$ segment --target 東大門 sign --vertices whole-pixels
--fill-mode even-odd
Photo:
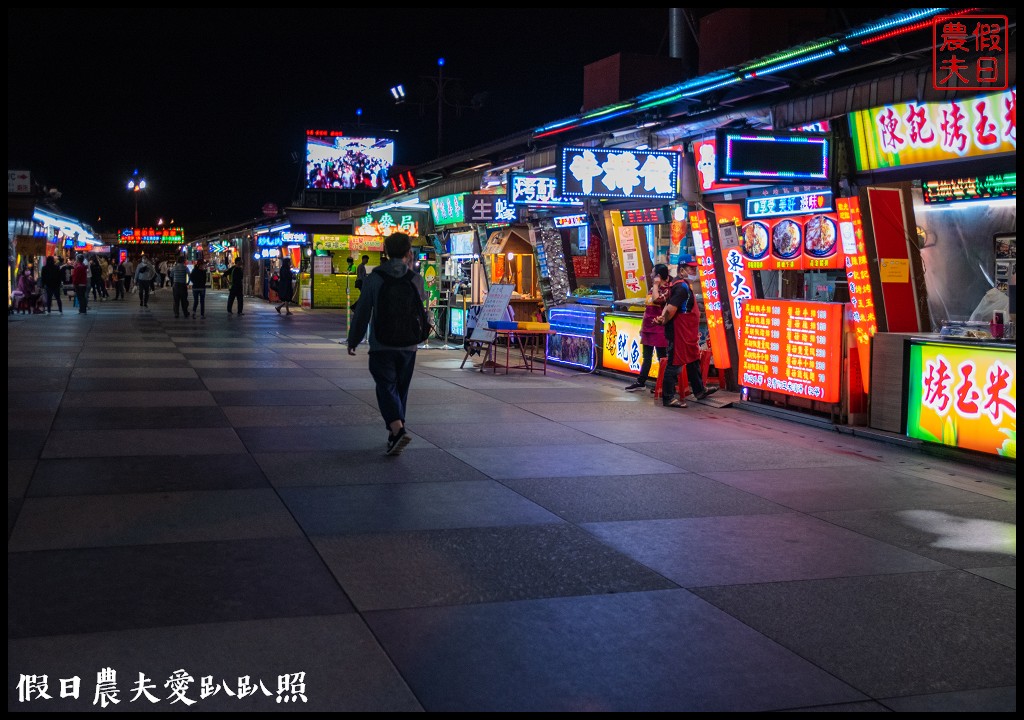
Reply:
[[[562,147],[559,154],[558,173],[561,197],[582,198],[591,197],[614,198],[654,198],[668,200],[676,198],[679,177],[680,151],[663,151],[577,147]]]
[[[932,103],[899,103],[851,113],[849,119],[857,170],[862,171],[891,169],[915,165],[1016,152],[1016,90],[1012,88],[1004,92]]]

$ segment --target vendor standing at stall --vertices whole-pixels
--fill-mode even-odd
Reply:
[[[677,395],[679,374],[685,364],[690,387],[696,399],[700,400],[717,391],[717,388],[706,388],[703,382],[700,359],[699,336],[700,315],[695,294],[691,290],[689,282],[696,281],[697,260],[693,255],[685,254],[680,257],[676,278],[671,285],[670,294],[663,311],[655,322],[666,326],[666,333],[669,344],[667,354],[668,365],[665,372],[663,384],[663,403],[665,407],[685,408],[688,404]]]

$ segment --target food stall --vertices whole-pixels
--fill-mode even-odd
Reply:
[[[1015,87],[1006,90],[931,102],[896,103],[851,113],[849,119],[856,173],[870,216],[870,241],[877,259],[883,329],[874,340],[872,385],[886,386],[890,392],[872,395],[869,424],[872,428],[903,434],[919,440],[1015,460],[1015,317],[1010,308],[1016,261]]]
[[[363,254],[370,257],[367,267],[368,272],[380,264],[384,238],[350,235],[313,234],[312,243],[312,271],[308,280],[310,284],[310,305],[315,308],[348,308],[359,299],[359,291],[355,286],[357,268]],[[308,279],[302,277],[300,283]]]

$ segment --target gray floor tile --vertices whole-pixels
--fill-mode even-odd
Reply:
[[[495,479],[542,477],[573,477],[587,475],[619,475],[625,467],[635,474],[678,473],[679,468],[614,445],[531,445],[514,447],[481,447],[453,449],[452,454]]]
[[[884,510],[823,512],[814,514],[827,521],[958,568],[1006,565],[1015,565],[1016,545],[1016,503],[994,502],[979,502],[953,506],[930,506],[924,510]]]
[[[704,410],[693,407],[683,410],[658,407],[652,407],[648,415],[642,418],[631,418],[627,421],[621,420],[611,420],[593,421],[582,418],[572,421],[564,421],[570,426],[598,438],[614,443],[653,443],[670,447],[678,443],[719,440],[730,433],[730,427],[723,427],[716,420],[703,417]],[[681,449],[677,457],[682,455]]]
[[[583,477],[506,479],[501,482],[572,523],[730,515],[739,515],[788,512],[787,509],[763,499],[693,474],[678,473],[674,474],[621,475]]]
[[[561,522],[556,516],[497,483],[487,480],[479,481],[367,485],[341,487],[295,488],[281,488],[279,493],[307,535],[354,534],[393,531],[555,523]]]
[[[295,616],[346,613],[354,610],[308,541],[299,537],[249,540],[164,544],[17,553],[8,553],[9,584],[19,590],[8,597],[9,638],[85,633],[206,623]]]
[[[25,353],[20,355],[8,352],[8,367],[28,367],[37,368],[41,367],[62,368],[71,368],[76,364],[75,360],[71,358],[42,356],[36,353]]]
[[[423,423],[457,423],[468,424],[518,422],[531,422],[545,419],[514,406],[503,404],[495,404],[488,401],[479,403],[437,404],[427,404],[410,402],[407,407],[406,418],[411,427]]]
[[[61,430],[51,432],[42,456],[47,458],[70,457],[115,457],[135,455],[151,455],[157,452],[164,454],[182,454],[205,455],[238,453],[246,450],[232,428],[179,429],[170,430],[143,429],[137,430],[103,430],[90,433],[89,443],[82,442],[80,431]]]
[[[684,587],[784,581],[862,575],[942,570],[949,567],[807,516],[786,514],[637,521],[587,524],[584,528],[620,551],[651,567]]]
[[[873,701],[865,701],[854,703],[839,703],[830,705],[806,707],[788,710],[788,712],[800,713],[807,712],[814,712],[814,713],[827,712],[891,712],[891,710],[880,703]]]
[[[616,393],[594,388],[560,387],[542,387],[540,388],[512,388],[504,390],[491,389],[479,390],[480,393],[508,403],[521,406],[534,403],[554,403],[558,402],[569,403],[610,402],[639,403],[642,399],[626,393]]]
[[[18,458],[9,456],[7,462],[7,478],[8,498],[19,498],[23,496],[28,488],[33,474],[39,461],[35,458]]]
[[[581,398],[579,402],[574,403],[558,402],[544,402],[543,399],[532,402],[517,401],[514,405],[535,414],[558,422],[596,422],[611,421],[625,422],[644,421],[660,417],[674,417],[674,415],[665,415],[670,411],[655,406],[653,398],[636,398],[626,393],[622,393],[625,398],[632,398],[631,403],[613,399],[602,399],[585,401]],[[709,412],[705,409],[700,412]]]
[[[72,379],[91,378],[100,378],[113,379],[113,383],[116,388],[122,379],[141,379],[150,381],[150,387],[163,387],[163,379],[194,379],[198,377],[196,371],[188,367],[151,367],[138,366],[134,367],[76,367],[72,373]]]
[[[687,432],[684,439],[668,442],[651,442],[619,443],[623,446],[652,457],[672,463],[693,472],[707,473],[734,470],[755,470],[804,467],[855,466],[859,461],[855,458],[826,450],[796,450],[792,447],[761,435],[751,439],[740,437],[721,439],[726,433],[719,433],[716,438],[693,439]]]
[[[158,383],[154,382],[152,388],[144,390],[126,391],[112,390],[65,393],[60,406],[65,407],[112,408],[131,407],[145,407],[149,408],[176,407],[211,406],[215,404],[213,396],[205,390],[192,390],[159,392],[156,388]]]
[[[357,453],[383,454],[386,446],[388,431],[381,425],[372,424],[350,425],[342,427],[322,426],[241,427],[236,432],[251,452],[296,452],[320,450],[325,451],[346,451]],[[418,436],[415,432],[410,431],[413,443],[408,447],[435,447]],[[291,409],[292,412],[303,413],[303,409]]]
[[[204,378],[205,385],[209,390],[221,392],[228,391],[262,392],[271,388],[274,392],[289,391],[334,391],[339,388],[324,378],[312,377],[278,377],[269,381],[265,378],[236,377],[229,378]]]
[[[202,712],[266,712],[292,709],[303,712],[415,712],[422,708],[360,618],[353,614],[243,621],[112,632],[66,637],[18,639],[9,643],[9,675],[30,670],[44,668],[50,678],[82,677],[83,695],[79,699],[61,698],[56,693],[51,700],[32,700],[33,707],[9,702],[9,710],[81,711],[94,709],[84,689],[95,680],[96,668],[87,661],[102,657],[103,666],[115,668],[122,685],[142,672],[156,684],[157,705],[141,699],[131,704],[129,709],[166,711],[182,706],[170,704],[171,692],[162,685],[173,672],[184,667],[196,681],[185,695],[196,703],[190,709]],[[270,698],[261,691],[243,699],[222,691],[202,699],[199,688],[200,678],[208,676],[237,692],[239,678],[247,676],[258,688],[261,681],[271,694]],[[279,676],[303,673],[305,702],[277,703]],[[122,686],[122,708],[134,695]]]
[[[173,358],[168,359],[147,357],[109,358],[96,359],[79,357],[74,363],[75,370],[94,369],[105,371],[119,369],[139,369],[143,370],[152,369],[157,372],[169,369],[189,369],[189,361],[180,354],[174,354]]]
[[[113,352],[105,351],[89,351],[81,353],[78,357],[78,361],[84,360],[104,362],[114,360],[132,360],[144,362],[163,360],[180,360],[185,358],[180,352],[154,351],[150,352],[126,351]]]
[[[322,486],[480,480],[487,480],[487,476],[440,449],[411,445],[400,456],[390,457],[381,452],[368,453],[327,451],[303,452],[255,453],[254,457],[274,487]]]
[[[34,410],[56,410],[61,403],[64,396],[63,391],[51,392],[38,392],[32,391],[24,392],[8,392],[8,402],[9,418],[11,410],[26,408]]]
[[[196,371],[202,379],[240,378],[253,379],[258,378],[269,379],[286,378],[284,379],[318,377],[313,371],[298,367],[243,368],[224,367],[212,368],[199,367]]]
[[[499,603],[454,607],[373,612],[366,615],[368,624],[427,711],[760,711],[866,699],[863,695],[814,666],[682,590]]]
[[[885,705],[898,712],[1016,712],[1016,686],[930,694],[896,698],[886,698],[882,700]]]
[[[967,568],[968,571],[974,574],[988,579],[1015,590],[1016,588],[1016,570],[1015,566],[1006,566],[983,568]]]
[[[975,502],[988,502],[989,498],[982,495],[952,488],[904,474],[888,466],[877,464],[858,464],[841,467],[772,469],[754,471],[706,472],[706,476],[800,511],[819,512],[838,510],[894,509],[917,509]]]
[[[192,359],[188,362],[194,369],[228,369],[232,368],[247,369],[298,369],[299,365],[287,359],[279,358],[275,359],[238,359],[224,360],[202,359]]]
[[[39,457],[47,441],[48,433],[47,429],[37,429],[33,430],[8,430],[8,458],[23,460],[35,459]]]
[[[25,551],[200,541],[209,541],[298,536],[299,529],[275,492],[269,489],[245,489],[239,490],[162,492],[141,494],[89,495],[27,498],[20,511],[18,523],[9,542],[9,551]]]
[[[303,408],[316,405],[325,406],[359,403],[360,399],[356,398],[332,385],[330,390],[282,390],[272,389],[274,384],[263,382],[264,389],[256,391],[218,391],[213,393],[217,404],[223,406],[279,406]]]
[[[68,378],[62,374],[46,377],[32,377],[8,378],[8,393],[22,392],[26,393],[43,392],[62,392],[67,388],[68,382]]]
[[[224,454],[208,455],[145,455],[103,458],[42,459],[35,467],[28,494],[33,497],[75,495],[267,488],[268,484],[259,467],[249,454]]]
[[[378,436],[384,431],[380,413],[376,408],[360,403],[328,406],[315,405],[297,410],[293,407],[267,406],[224,406],[223,411],[235,428],[250,427],[277,427],[286,426],[295,428],[304,427],[362,425],[374,425],[378,430]]]
[[[8,429],[16,431],[26,431],[49,430],[53,423],[56,412],[53,408],[45,407],[41,408],[18,408],[8,410]]]
[[[464,404],[497,406],[501,404],[499,401],[482,394],[470,390],[460,389],[441,390],[419,389],[416,385],[416,378],[414,377],[409,391],[408,406],[425,405],[449,405]],[[350,390],[351,395],[368,404],[376,406],[376,397],[375,390],[371,388],[363,390]]]
[[[916,695],[990,687],[1016,686],[1015,591],[962,571],[950,571],[697,589],[693,591],[751,627],[874,698]]]
[[[92,430],[124,430],[175,429],[229,427],[230,424],[222,409],[214,406],[170,407],[148,407],[129,406],[121,408],[107,407],[100,410],[88,407],[62,407],[53,421],[53,429],[80,431],[85,428]]]
[[[676,588],[672,582],[598,542],[584,532],[570,525],[534,525],[530,526],[475,528],[317,538],[314,542],[353,604],[361,611],[443,605],[453,605],[562,596],[590,595]]]
[[[172,377],[157,378],[131,377],[112,378],[108,377],[72,377],[66,389],[70,392],[110,391],[115,392],[138,391],[157,393],[162,393],[166,391],[202,391],[208,389],[198,377],[194,376],[190,378]]]
[[[415,433],[441,448],[492,447],[554,444],[562,445],[573,444],[597,444],[603,442],[599,439],[561,424],[539,418],[535,418],[528,422],[502,422],[498,433],[493,425],[459,423],[455,424],[423,422],[415,425]]]

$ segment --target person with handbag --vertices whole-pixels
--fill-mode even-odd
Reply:
[[[651,275],[651,289],[647,296],[645,310],[640,333],[642,352],[642,362],[637,380],[623,388],[629,393],[644,389],[648,381],[654,355],[656,354],[660,362],[664,362],[667,354],[668,340],[665,327],[657,323],[656,319],[661,315],[670,292],[669,274],[667,265],[660,263],[654,266]]]

